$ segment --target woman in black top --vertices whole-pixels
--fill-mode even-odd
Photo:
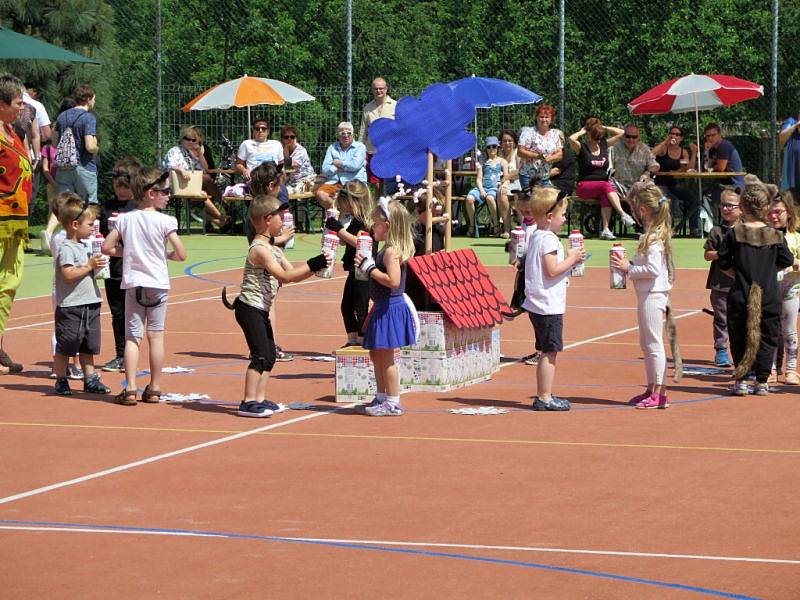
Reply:
[[[699,200],[688,188],[678,186],[674,177],[656,175],[655,180],[656,185],[659,185],[672,202],[672,213],[673,223],[678,224],[688,219],[691,237],[700,237]],[[684,138],[684,129],[678,126],[671,126],[667,138],[653,148],[653,154],[660,167],[659,172],[687,171],[690,165],[695,165],[697,149],[695,144],[691,145],[692,155],[691,159],[689,153],[682,145]]]

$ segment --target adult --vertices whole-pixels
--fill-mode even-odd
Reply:
[[[252,124],[251,138],[242,142],[237,153],[237,158],[235,168],[245,180],[249,182],[251,171],[261,163],[270,161],[276,163],[283,162],[284,151],[280,142],[269,139],[270,133],[270,124],[265,118],[256,118]]]
[[[90,85],[79,85],[72,94],[76,106],[59,114],[56,120],[56,125],[52,132],[52,144],[57,149],[59,140],[69,127],[72,131],[78,155],[78,164],[74,167],[59,167],[56,173],[59,192],[70,191],[74,192],[92,204],[97,204],[97,155],[99,148],[97,137],[97,120],[92,112],[96,103],[96,92]]]
[[[0,375],[22,371],[22,365],[14,362],[3,349],[3,336],[17,289],[21,281],[24,265],[24,247],[27,241],[28,223],[28,207],[31,191],[31,163],[23,143],[13,130],[12,124],[17,118],[23,108],[23,84],[18,78],[7,73],[0,73],[0,250],[0,345]]]
[[[537,107],[535,114],[535,127],[523,127],[520,133],[518,145],[519,167],[519,179],[522,189],[535,185],[549,186],[549,175],[552,164],[562,159],[562,152],[564,136],[560,130],[551,127],[556,115],[555,108],[547,104],[542,104]]]
[[[508,170],[508,174],[501,183],[499,190],[497,202],[499,216],[503,223],[503,234],[509,234],[512,225],[510,211],[510,198],[513,197],[513,193],[521,190],[521,185],[519,180],[517,135],[512,129],[503,129],[500,134],[500,157],[506,161]]]
[[[327,148],[320,173],[326,177],[325,183],[316,191],[315,198],[325,209],[331,208],[336,194],[349,181],[355,179],[367,183],[366,160],[366,145],[353,139],[353,125],[348,122],[341,122],[337,127],[337,134],[338,140]]]
[[[290,164],[293,171],[288,178],[287,185],[290,193],[301,193],[311,189],[315,180],[316,174],[307,151],[298,141],[299,133],[297,127],[288,125],[281,128],[281,141],[283,145],[283,155],[285,164]]]
[[[388,86],[385,80],[379,76],[372,81],[371,90],[374,99],[364,106],[358,140],[366,146],[366,165],[369,184],[379,184],[381,180],[373,174],[370,168],[371,160],[377,150],[369,136],[369,126],[376,120],[382,118],[395,118],[396,101],[388,95]]]
[[[192,171],[202,171],[202,189],[208,196],[204,203],[204,207],[207,219],[212,224],[220,228],[227,222],[214,203],[221,201],[221,192],[208,172],[209,166],[201,143],[202,135],[194,126],[188,125],[181,128],[178,142],[166,152],[163,162],[163,167],[175,172],[180,179],[185,182],[190,181]]]
[[[796,115],[786,120],[782,126],[778,136],[779,151],[782,151],[780,187],[781,191],[791,191],[796,202],[800,202],[800,121]]]
[[[23,100],[23,107],[13,125],[14,130],[18,137],[21,139],[30,159],[32,172],[36,172],[41,161],[41,157],[42,153],[41,148],[42,145],[35,107]],[[28,217],[29,221],[35,205],[38,189],[34,174],[31,180],[32,186],[30,198],[28,205]],[[34,250],[27,245],[24,252],[33,254]],[[23,99],[24,97],[24,87],[23,89]]]
[[[627,199],[634,183],[648,181],[658,171],[660,167],[649,147],[641,141],[638,126],[632,123],[627,123],[624,127],[623,137],[610,147],[611,161],[613,172],[612,182],[621,198]]]
[[[569,137],[570,146],[577,156],[578,178],[576,189],[577,196],[584,200],[598,200],[601,205],[601,213],[602,229],[600,233],[600,239],[612,240],[616,239],[609,227],[612,209],[616,210],[626,226],[633,226],[636,221],[622,209],[620,198],[616,190],[609,180],[609,146],[619,141],[625,132],[621,129],[604,125],[599,118],[591,117],[586,120],[584,127]],[[611,138],[607,139],[608,132],[612,134]],[[579,139],[585,135],[586,141]]]
[[[43,104],[38,101],[38,91],[34,88],[28,88],[23,93],[23,101],[34,108],[36,117],[36,123],[38,127],[40,139],[40,151],[31,157],[33,162],[32,204],[36,201],[39,187],[42,177],[46,177],[42,169],[41,150],[50,139],[52,134],[51,122],[48,114]],[[28,212],[33,213],[33,208],[31,205]]]
[[[550,184],[559,190],[559,199],[573,194],[575,186],[576,174],[576,165],[574,155],[570,147],[565,146],[562,151],[562,158],[558,161],[552,164],[550,172]]]
[[[709,123],[704,130],[705,138],[706,161],[705,165],[707,170],[719,173],[742,172],[744,171],[739,153],[733,143],[723,138],[720,126],[716,123]],[[739,175],[726,178],[719,181],[719,185],[735,185],[740,191],[744,190],[744,175]],[[711,195],[718,200],[721,189],[717,188]]]
[[[673,224],[688,221],[691,237],[700,237],[699,200],[688,188],[682,187],[674,177],[657,174],[654,181],[670,199],[672,207]],[[683,145],[685,133],[684,128],[674,125],[669,128],[667,137],[653,148],[653,153],[659,165],[659,172],[685,172],[696,160],[697,147],[694,143],[690,147],[691,155]]]

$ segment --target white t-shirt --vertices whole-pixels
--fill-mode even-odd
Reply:
[[[258,142],[249,138],[240,145],[237,155],[238,159],[244,161],[248,169],[252,170],[260,164],[264,162],[271,161],[277,164],[283,162],[284,156],[283,146],[276,140],[267,140],[264,142]]]
[[[657,241],[649,244],[646,255],[642,255],[637,252],[632,259],[628,272],[637,292],[665,292],[671,290],[672,286],[669,280],[667,261],[662,242]]]
[[[167,264],[167,237],[173,232],[177,231],[177,222],[174,217],[154,211],[136,209],[119,215],[116,227],[120,234],[123,245],[123,270],[121,288],[126,289],[138,287],[145,287],[166,290],[170,289],[170,282]]]
[[[51,125],[51,121],[43,104],[40,102],[30,97],[27,92],[23,92],[23,101],[33,106],[36,112],[36,119],[40,129],[46,126]]]
[[[568,284],[568,271],[562,275],[552,278],[545,275],[543,262],[545,255],[555,252],[558,263],[564,259],[564,248],[556,234],[552,231],[529,228],[526,234],[526,244],[527,248],[525,266],[525,298],[522,308],[530,312],[542,315],[564,314],[566,307],[566,292]]]

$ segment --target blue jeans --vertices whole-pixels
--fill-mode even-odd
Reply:
[[[97,172],[78,165],[73,169],[67,169],[61,168],[56,171],[56,181],[59,193],[66,191],[75,193],[92,204],[98,204],[97,193]]]

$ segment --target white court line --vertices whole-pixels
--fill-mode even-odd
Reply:
[[[326,538],[308,538],[262,535],[256,536],[245,536],[244,539],[267,538],[263,541],[284,541],[329,544],[435,548],[545,553],[610,556],[644,558],[654,558],[774,564],[800,565],[800,560],[748,557],[644,552],[543,547],[490,545],[447,543],[346,539]],[[68,532],[110,534],[214,538],[231,539],[242,539],[239,535],[229,535],[224,533],[156,530],[95,528],[90,526],[79,527],[10,525],[0,525],[0,530],[32,531],[41,532]]]
[[[0,504],[5,504],[58,489],[99,478],[187,453],[243,438],[266,431],[303,421],[323,416],[331,412],[335,412],[355,406],[355,404],[348,404],[331,411],[319,412],[310,414],[239,433],[154,456],[76,478],[45,486],[10,496],[0,498]]]

